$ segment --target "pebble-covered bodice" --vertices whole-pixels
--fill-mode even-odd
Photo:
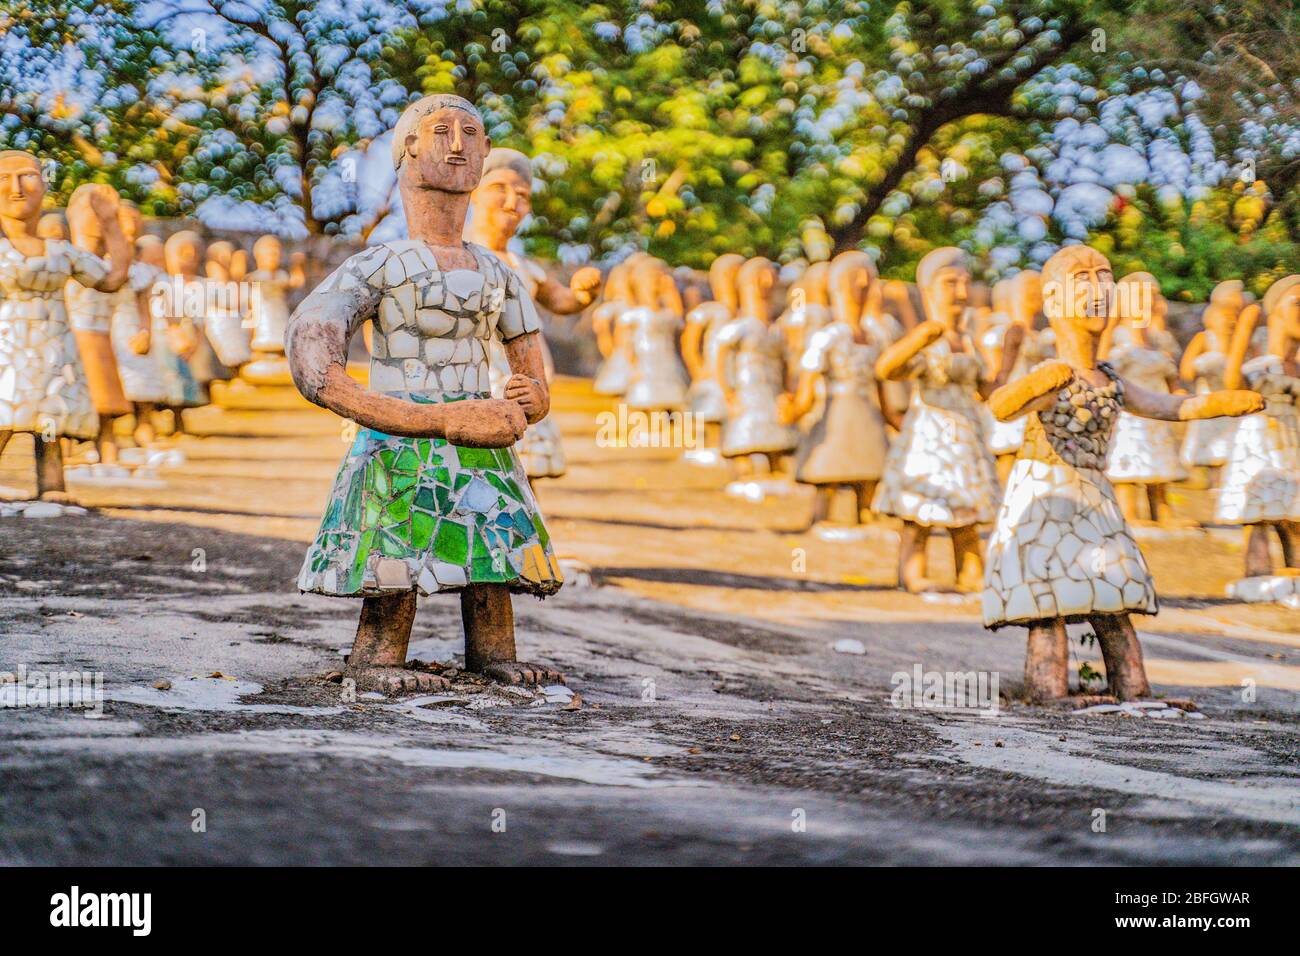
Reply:
[[[1043,436],[1054,452],[1066,463],[1076,468],[1104,471],[1111,434],[1123,405],[1123,385],[1114,370],[1105,363],[1098,363],[1099,367],[1111,380],[1103,386],[1093,386],[1077,376],[1058,392],[1053,406],[1036,414]],[[1022,457],[1036,457],[1033,446],[1035,442],[1027,435]]]

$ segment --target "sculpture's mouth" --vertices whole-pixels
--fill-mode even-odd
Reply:
[[[445,160],[446,163],[454,165],[465,165],[468,161],[466,157],[457,155],[448,155]]]

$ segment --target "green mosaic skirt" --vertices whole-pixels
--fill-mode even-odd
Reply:
[[[487,449],[460,447],[439,439],[397,437],[362,428],[341,466],[315,542],[308,551],[297,583],[301,591],[337,596],[369,596],[414,588],[425,594],[482,583],[506,584],[513,591],[545,596],[557,592],[563,579],[538,507],[513,448]]]

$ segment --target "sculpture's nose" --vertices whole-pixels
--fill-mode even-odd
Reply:
[[[463,142],[461,128],[461,124],[457,122],[453,124],[452,135],[450,146],[450,150],[454,153],[459,153],[463,152]]]

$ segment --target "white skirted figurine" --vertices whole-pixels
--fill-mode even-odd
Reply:
[[[798,431],[784,421],[783,407],[788,399],[784,388],[785,372],[782,337],[770,319],[772,291],[777,277],[771,263],[763,258],[751,258],[740,268],[737,278],[739,298],[738,316],[718,331],[715,373],[725,396],[729,413],[722,429],[722,455],[734,461],[741,476],[769,474],[777,469],[781,459],[798,445]]]
[[[835,493],[844,488],[854,493],[851,525],[861,522],[863,512],[868,509],[883,468],[888,445],[882,408],[883,391],[873,369],[882,349],[869,338],[861,319],[868,308],[868,297],[878,293],[878,279],[873,260],[866,253],[851,251],[839,254],[829,265],[827,281],[833,319],[809,335],[800,365],[801,372],[794,399],[786,409],[786,421],[798,421],[815,405],[819,384],[824,390],[824,410],[802,438],[795,460],[795,479],[816,488],[813,520],[816,524],[832,517]]]
[[[890,449],[872,507],[878,513],[903,519],[899,561],[899,584],[912,592],[940,590],[939,586],[927,576],[926,544],[933,527],[947,528],[952,540],[959,592],[976,592],[982,584],[983,566],[977,525],[994,519],[998,487],[994,461],[988,448],[982,399],[1006,375],[992,376],[964,328],[970,278],[968,257],[962,250],[947,246],[928,253],[917,266],[917,283],[922,292],[927,319],[889,348],[876,363],[876,376],[882,380],[912,379],[917,388],[899,434]],[[1005,369],[1014,364],[1019,343],[1012,334],[1006,349]]]
[[[1067,622],[1088,621],[1096,631],[1112,695],[1127,700],[1151,695],[1130,613],[1156,614],[1157,594],[1141,552],[1127,525],[1104,470],[1109,444],[1120,412],[1168,421],[1250,413],[1262,405],[1254,392],[1226,391],[1191,398],[1148,390],[1126,380],[1095,356],[1108,320],[1114,282],[1108,260],[1091,248],[1077,244],[1058,251],[1043,267],[1045,309],[1054,331],[1059,360],[1047,362],[994,392],[989,403],[999,421],[1028,417],[1024,442],[1017,456],[988,545],[986,582],[982,598],[984,625],[991,629],[1014,623],[1029,629],[1024,691],[1032,699],[1064,698],[1069,693]]]
[[[626,391],[631,368],[631,361],[627,346],[622,337],[626,329],[618,320],[625,310],[635,307],[630,281],[631,269],[646,256],[642,253],[636,253],[612,268],[606,279],[603,301],[592,311],[592,324],[602,359],[593,383],[593,390],[597,395],[622,396]]]
[[[1230,585],[1229,594],[1245,601],[1276,601],[1300,608],[1300,467],[1300,366],[1295,358],[1300,341],[1300,275],[1291,275],[1272,284],[1261,302],[1267,318],[1267,347],[1265,353],[1247,361],[1260,311],[1248,308],[1235,328],[1224,379],[1230,389],[1243,382],[1264,397],[1263,411],[1240,420],[1224,470],[1215,515],[1216,521],[1247,526],[1245,578]],[[1285,569],[1273,570],[1269,544],[1270,528],[1279,537]]]
[[[688,395],[689,409],[698,419],[710,426],[721,423],[726,415],[726,404],[721,387],[716,378],[716,337],[719,330],[735,316],[738,305],[736,278],[745,258],[732,252],[715,257],[709,268],[709,283],[713,299],[696,306],[686,315],[685,326],[681,339],[681,352],[692,380]]]
[[[996,283],[992,289],[993,311],[978,343],[990,368],[1001,368],[1008,330],[1018,325],[1022,339],[1015,363],[1009,373],[1009,377],[1018,377],[1028,370],[1037,334],[1034,328],[1035,319],[1042,307],[1041,275],[1037,271],[1023,270]],[[989,446],[997,462],[999,478],[1005,481],[1024,436],[1025,422],[1024,418],[1009,422],[999,422],[990,415]]]
[[[1202,316],[1203,329],[1192,338],[1184,352],[1180,364],[1180,378],[1191,385],[1197,395],[1225,388],[1224,378],[1228,352],[1237,323],[1247,309],[1258,311],[1259,305],[1247,302],[1242,280],[1227,280],[1216,285]],[[1220,470],[1227,463],[1239,418],[1217,418],[1189,422],[1180,453],[1181,462],[1188,468],[1198,470],[1200,487],[1216,485]]]
[[[630,280],[636,307],[626,310],[619,316],[620,336],[630,357],[630,369],[624,401],[628,409],[649,412],[681,412],[687,407],[688,377],[677,351],[677,341],[683,323],[681,298],[671,274],[664,263],[657,259],[645,258],[631,270]]]
[[[263,235],[253,245],[254,270],[246,278],[255,288],[249,317],[252,327],[250,360],[240,368],[240,377],[249,384],[270,386],[292,384],[285,353],[284,338],[290,313],[288,298],[289,292],[305,285],[306,279],[304,264],[300,256],[293,259],[288,270],[282,268],[283,246],[275,235]]]
[[[1121,411],[1111,436],[1106,474],[1115,487],[1122,513],[1130,524],[1188,525],[1195,522],[1176,521],[1167,502],[1166,485],[1187,479],[1188,473],[1180,458],[1180,444],[1175,422],[1154,419]],[[1117,282],[1114,316],[1116,337],[1123,340],[1102,357],[1120,377],[1149,391],[1170,394],[1181,390],[1174,358],[1147,337],[1153,330],[1152,317],[1163,298],[1149,273],[1133,273]],[[1139,498],[1146,498],[1148,521],[1139,513]]]

